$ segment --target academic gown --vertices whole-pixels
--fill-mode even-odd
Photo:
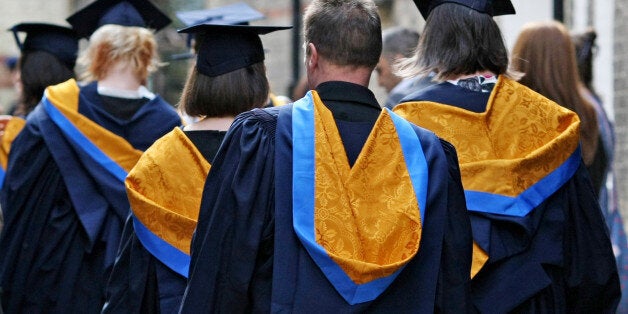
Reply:
[[[0,238],[0,283],[2,290],[2,306],[7,313],[95,313],[101,310],[104,300],[104,288],[113,263],[129,207],[122,179],[144,150],[160,137],[181,123],[176,111],[158,96],[146,102],[127,120],[119,119],[103,109],[102,99],[97,92],[97,83],[79,87],[73,79],[47,89],[43,100],[29,116],[25,127],[15,140],[11,152],[4,186],[0,194],[0,203],[7,222]]]
[[[11,117],[2,128],[2,135],[0,138],[0,189],[3,183],[8,163],[8,158],[11,146],[16,137],[20,133],[24,126],[26,122],[25,120],[19,117]]]
[[[8,162],[8,157],[12,143],[24,126],[25,124],[25,120],[19,117],[10,117],[7,122],[3,126],[2,130],[3,134],[0,138],[0,189],[4,183],[4,179]],[[3,227],[4,223],[3,215],[0,209],[0,233]]]
[[[474,92],[446,82],[428,88],[405,98],[394,110],[410,121],[431,130],[455,146],[460,160],[461,173],[475,241],[473,272],[471,290],[474,307],[481,313],[613,313],[621,295],[614,258],[608,234],[586,169],[581,159],[578,143],[579,121],[576,114],[561,107],[524,86],[500,76],[491,94]]]
[[[107,286],[105,304],[102,313],[177,313],[183,296],[187,280],[187,265],[177,265],[177,256],[189,264],[189,247],[198,212],[202,190],[209,168],[209,163],[215,155],[226,132],[218,131],[182,131],[177,128],[159,140],[145,152],[126,180],[133,213],[127,219],[122,236],[120,249]],[[187,248],[180,250],[170,244],[165,240],[173,239],[172,234]],[[168,219],[161,215],[168,210],[177,217]],[[189,235],[185,233],[186,221],[190,221]],[[144,207],[148,202],[160,205],[154,207]],[[139,220],[148,216],[152,219],[146,219],[146,226]],[[136,232],[136,226],[142,229]]]
[[[293,104],[282,107],[250,111],[237,117],[213,163],[206,183],[196,232],[192,242],[190,276],[181,309],[182,313],[296,312],[300,313],[355,312],[422,313],[441,311],[461,313],[467,311],[471,247],[470,223],[466,214],[455,150],[451,145],[436,138],[432,133],[405,122],[416,140],[420,137],[420,145],[425,155],[429,177],[423,177],[430,185],[425,189],[420,246],[414,257],[391,277],[374,280],[376,285],[389,279],[387,287],[372,287],[370,281],[354,290],[355,295],[368,295],[366,299],[356,300],[339,292],[338,288],[312,257],[293,227],[293,151],[292,136]],[[316,88],[325,107],[330,109],[344,146],[349,164],[354,165],[363,146],[382,111],[372,93],[366,88],[346,82],[326,82]],[[214,189],[215,185],[228,188]],[[306,98],[313,97],[313,91]]]

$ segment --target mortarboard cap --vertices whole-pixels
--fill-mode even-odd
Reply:
[[[41,23],[22,23],[14,26],[10,29],[13,33],[15,39],[20,51],[45,51],[55,56],[70,69],[74,68],[78,52],[78,44],[79,38],[76,34],[73,29],[66,27],[51,24]],[[26,33],[26,37],[21,42],[18,32]]]
[[[112,24],[126,26],[133,26],[149,28],[158,31],[171,23],[171,20],[151,2],[147,0],[96,0],[96,1],[78,11],[66,19],[72,26],[80,37],[88,38],[92,34],[100,27],[107,24]]]
[[[262,19],[266,16],[245,3],[236,3],[234,4],[204,10],[182,11],[175,13],[177,17],[186,27],[199,24],[210,24],[233,25],[248,25],[249,22]]]
[[[259,20],[265,18],[264,14],[256,10],[247,4],[242,2],[234,4],[201,10],[183,11],[176,12],[175,14],[180,21],[187,27],[199,24],[241,25],[247,25],[252,21]],[[179,60],[186,59],[196,56],[192,53],[183,53],[172,56],[170,60]],[[187,40],[187,46],[191,48],[192,40],[195,34],[189,34]]]
[[[468,7],[478,12],[487,14],[491,16],[496,16],[516,13],[514,8],[510,0],[414,0],[415,5],[417,6],[423,18],[427,20],[427,18],[432,10],[439,5],[446,3],[453,3]]]
[[[283,30],[291,28],[291,26],[262,26],[199,24],[179,30],[180,33],[195,34],[201,34],[198,46],[196,68],[202,74],[212,77],[224,74],[263,61],[265,57],[262,43],[259,35],[265,34],[279,30]]]

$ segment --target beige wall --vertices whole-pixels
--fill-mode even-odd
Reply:
[[[0,49],[0,54],[16,54],[18,51],[10,31],[4,31],[17,23],[26,22],[44,22],[63,25],[67,25],[65,19],[71,11],[70,4],[71,0],[50,0],[46,1],[38,0],[0,0],[0,5],[2,17],[0,19]]]
[[[0,20],[0,62],[4,62],[6,56],[14,55],[18,55],[19,51],[12,34],[8,29],[15,24],[23,22],[43,22],[66,25],[65,19],[70,11],[70,0],[53,0],[49,1],[35,0],[0,0],[1,15]],[[0,114],[4,113],[5,108],[16,97],[4,66],[0,66]]]

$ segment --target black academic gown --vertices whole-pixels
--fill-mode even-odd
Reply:
[[[111,269],[129,207],[123,183],[115,180],[98,164],[89,158],[69,141],[40,104],[29,116],[26,126],[14,142],[11,150],[5,184],[0,195],[0,200],[6,224],[0,237],[0,282],[2,289],[2,306],[7,313],[99,313],[104,301],[104,287]],[[138,150],[145,150],[157,139],[180,124],[180,119],[172,107],[159,97],[145,103],[127,120],[117,118],[103,109],[102,99],[97,93],[96,82],[80,88],[78,112],[113,133],[123,138]]]
[[[612,313],[617,306],[621,294],[616,267],[606,227],[587,172],[583,162],[579,162],[576,173],[554,193],[525,216],[519,217],[470,211],[474,240],[484,247],[490,247],[488,261],[471,282],[472,299],[476,310],[483,313]],[[447,105],[478,113],[485,112],[491,93],[474,92],[446,82],[432,86],[406,97],[396,109],[405,106],[412,106],[412,102],[427,101],[442,104],[442,112],[448,112]],[[530,101],[530,94],[520,95],[510,89],[505,90],[510,96],[510,103],[493,103],[492,108],[499,106],[519,106],[518,101]],[[421,120],[431,120],[427,113],[422,117],[406,117],[422,126]],[[457,134],[453,125],[441,134]],[[502,85],[503,77],[495,88]],[[433,130],[438,134],[442,130]]]
[[[106,302],[101,313],[177,313],[187,282],[187,277],[181,275],[174,271],[149,252],[142,243],[134,228],[133,219],[130,215],[125,224],[120,247],[106,290]],[[211,161],[215,155],[226,132],[212,131],[185,131],[185,133],[202,155],[205,160]]]
[[[284,107],[250,111],[239,116],[228,133],[214,161],[205,188],[196,232],[192,244],[192,259],[188,284],[181,308],[181,313],[309,312],[318,313],[341,312],[385,312],[394,313],[433,312],[437,311],[463,313],[467,310],[468,284],[471,253],[470,224],[465,209],[455,150],[448,143],[439,141],[433,134],[415,126],[415,130],[421,138],[426,156],[430,156],[430,188],[421,246],[416,256],[401,272],[395,281],[375,300],[354,305],[349,304],[337,293],[298,240],[292,225],[292,154],[291,104]],[[364,87],[342,82],[326,82],[317,87],[321,99],[332,112],[344,144],[350,165],[354,163],[381,110],[372,93]],[[216,186],[228,187],[215,190]]]

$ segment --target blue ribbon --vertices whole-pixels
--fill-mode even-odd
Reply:
[[[42,102],[47,113],[52,120],[75,145],[77,147],[85,152],[94,160],[121,182],[124,182],[127,175],[127,172],[119,165],[103,152],[94,144],[70,121],[44,96]]]
[[[0,168],[0,189],[2,188],[4,183],[6,172],[6,170],[1,167]]]
[[[325,249],[315,241],[315,142],[314,107],[312,93],[308,92],[306,96],[293,104],[293,123],[292,128],[293,138],[293,225],[295,232],[310,255],[331,283],[344,299],[351,305],[371,301],[378,297],[394,280],[403,269],[402,267],[391,275],[362,284],[357,284],[330,258]],[[395,114],[389,111],[398,133],[404,156],[419,205],[421,220],[423,221],[425,212],[427,193],[427,163],[418,137],[411,124]]]
[[[513,197],[479,191],[465,190],[465,194],[468,210],[471,211],[520,217],[524,217],[537,207],[567,182],[574,175],[580,164],[581,159],[580,154],[580,147],[578,147],[564,163],[517,196]]]
[[[186,278],[188,277],[190,261],[190,256],[160,238],[151,231],[145,226],[133,215],[133,221],[134,229],[138,238],[142,244],[152,255],[178,274]]]

